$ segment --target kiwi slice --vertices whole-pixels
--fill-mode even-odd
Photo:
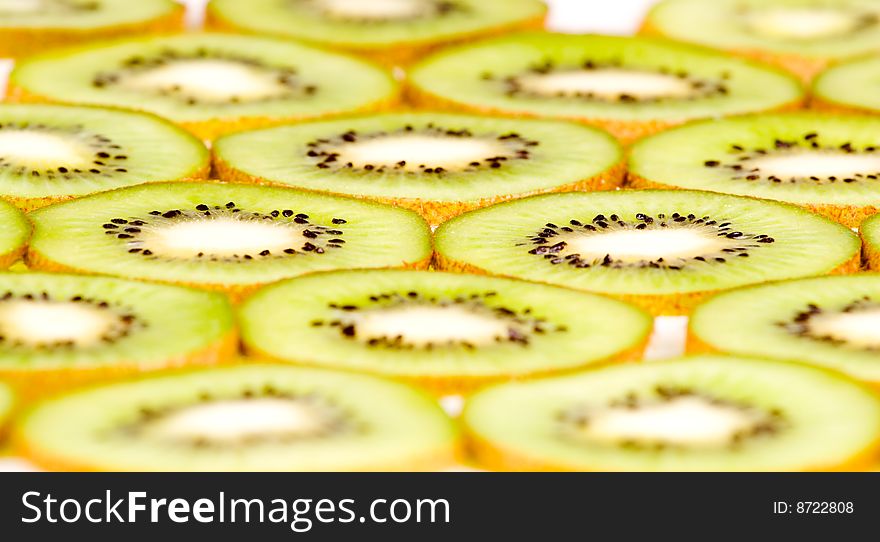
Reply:
[[[863,262],[868,269],[876,271],[880,271],[880,214],[871,217],[865,220],[860,227],[860,234],[862,241]]]
[[[11,74],[9,96],[14,101],[44,101],[108,105],[152,112],[178,123],[204,139],[211,139],[224,132],[382,107],[396,100],[397,89],[391,75],[363,61],[283,40],[222,34],[186,34],[182,35],[133,39],[107,44],[67,49],[36,56],[18,64]]]
[[[26,455],[40,465],[52,469],[118,471],[284,471],[403,470],[428,469],[448,464],[457,456],[457,430],[434,400],[412,388],[366,375],[273,365],[247,365],[236,367],[195,371],[106,386],[61,397],[38,406],[23,420],[15,437]]]
[[[182,182],[149,184],[108,192],[40,209],[30,215],[36,227],[27,257],[30,268],[104,274],[131,278],[185,284],[225,291],[237,297],[262,284],[315,271],[344,268],[427,267],[431,252],[430,230],[425,222],[414,212],[374,203],[281,188],[235,184]]]
[[[180,4],[170,0],[84,0],[0,0],[0,57],[19,57],[63,46],[77,44],[89,40],[107,39],[138,34],[178,31],[183,29],[184,9]]]
[[[215,169],[220,179],[289,185],[317,191],[338,193],[395,204],[418,211],[430,222],[436,224],[462,212],[504,200],[541,192],[616,188],[623,180],[622,149],[610,135],[595,129],[566,122],[526,120],[432,113],[380,114],[379,115],[291,126],[285,126],[229,135],[217,140],[213,148]]]
[[[717,0],[710,2],[702,0],[665,0],[656,5],[650,12],[644,24],[643,32],[717,48],[775,64],[802,77],[807,82],[831,63],[842,59],[880,50],[880,8],[874,0]]]
[[[722,351],[733,354],[813,363],[843,372],[880,387],[880,336],[877,331],[880,320],[880,275],[860,274],[848,276],[826,277],[782,282],[739,289],[717,295],[695,309],[690,320],[690,349]]]
[[[211,364],[228,360],[237,350],[237,335],[229,302],[224,295],[185,288],[110,278],[38,273],[0,273],[0,379],[21,389],[23,396],[30,398],[89,382],[148,371],[193,364]]]
[[[208,151],[200,141],[172,124],[151,115],[102,108],[47,105],[7,105],[0,105],[0,196],[27,210],[83,195],[148,182],[206,178],[211,170]]]
[[[561,371],[609,360],[639,357],[651,331],[653,318],[636,308],[604,297],[551,286],[499,278],[435,272],[381,270],[377,271],[345,271],[315,274],[270,286],[251,297],[241,309],[240,317],[245,345],[252,353],[283,361],[370,372],[415,381],[440,392],[458,392],[494,380]]]
[[[825,110],[837,113],[856,112],[876,114],[880,113],[880,100],[878,96],[880,73],[880,56],[873,55],[853,60],[839,63],[825,71],[815,79],[812,91],[811,106],[816,109]]]
[[[6,269],[15,263],[24,255],[28,239],[31,233],[31,225],[22,212],[10,204],[0,199],[0,269]]]
[[[647,38],[536,33],[521,33],[448,50],[429,57],[413,67],[408,79],[410,97],[419,105],[521,116],[534,116],[569,119],[602,126],[625,142],[689,120],[793,107],[802,102],[803,94],[799,82],[791,76],[754,63],[686,45]]]
[[[630,153],[629,180],[632,186],[644,188],[686,188],[722,192],[784,201],[800,205],[852,227],[857,227],[864,218],[880,210],[880,120],[866,116],[842,116],[813,113],[787,113],[755,115],[723,120],[694,123],[646,138],[633,146]]]
[[[208,5],[207,22],[209,28],[243,31],[298,39],[333,48],[363,54],[386,64],[404,64],[439,46],[473,39],[516,29],[541,28],[548,7],[538,0],[253,0],[246,2],[235,0],[214,0]]]
[[[634,301],[655,314],[684,314],[707,293],[752,283],[858,270],[860,240],[850,229],[788,204],[706,192],[679,190],[636,190],[613,192],[550,194],[501,204],[462,215],[442,225],[436,233],[437,264],[443,269],[482,272],[540,281],[622,297]]]
[[[835,373],[802,365],[725,356],[699,356],[648,364],[615,366],[568,376],[492,387],[472,397],[466,406],[463,418],[478,458],[491,467],[507,470],[669,471],[793,471],[867,468],[880,444],[880,401],[870,390]]]

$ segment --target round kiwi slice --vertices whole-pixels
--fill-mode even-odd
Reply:
[[[82,43],[87,40],[95,40],[150,33],[178,31],[183,29],[184,9],[180,4],[171,0],[139,0],[135,3],[128,0],[0,0],[0,57],[20,57],[62,46]]]
[[[433,399],[407,386],[364,375],[274,365],[249,365],[196,371],[106,386],[61,397],[38,406],[24,418],[15,437],[24,454],[45,468],[69,470],[138,471],[327,471],[432,469],[452,462],[457,454],[457,430]]]
[[[27,210],[79,196],[141,183],[206,178],[210,171],[209,153],[200,141],[172,124],[151,115],[102,108],[49,105],[7,105],[0,105],[0,196]]]
[[[880,214],[871,217],[865,220],[860,227],[860,234],[862,242],[863,261],[868,269],[876,271],[880,271]]]
[[[430,231],[426,223],[414,212],[385,205],[282,188],[205,182],[201,183],[155,183],[108,192],[40,209],[30,215],[36,227],[27,257],[30,268],[95,273],[191,285],[226,291],[237,297],[262,284],[315,271],[349,268],[399,267],[426,267],[431,255]]]
[[[21,388],[23,396],[30,398],[89,382],[148,371],[193,364],[212,364],[227,360],[236,352],[237,340],[231,307],[224,295],[185,288],[109,278],[37,273],[0,273],[0,379]]]
[[[236,30],[298,39],[337,49],[363,54],[386,64],[404,64],[440,46],[516,29],[541,28],[548,7],[539,0],[371,0],[367,2],[360,0],[251,0],[247,2],[236,0],[214,0],[208,5],[207,20],[208,27],[224,30]]]
[[[721,192],[780,200],[800,205],[852,227],[857,227],[865,217],[880,210],[880,120],[867,116],[843,116],[812,113],[787,113],[755,115],[723,120],[694,123],[652,136],[635,144],[630,152],[629,179],[631,186],[643,188],[686,188]]]
[[[831,111],[836,113],[847,112],[865,112],[875,114],[880,113],[880,82],[880,56],[873,55],[837,64],[819,75],[814,81],[811,104],[812,108]]]
[[[501,204],[464,214],[440,226],[436,233],[437,264],[443,269],[474,271],[534,280],[619,296],[633,301],[656,314],[684,314],[707,293],[752,283],[858,270],[860,239],[848,228],[788,204],[704,192],[680,190],[634,190],[614,192],[551,194]]]
[[[153,112],[180,124],[204,139],[211,139],[224,132],[357,111],[381,108],[395,100],[397,89],[391,75],[363,61],[283,40],[222,34],[187,34],[174,36],[141,38],[100,45],[60,50],[31,58],[18,64],[11,74],[9,96],[14,101],[45,101],[109,105]]]
[[[673,471],[791,471],[853,469],[870,466],[880,442],[880,400],[870,390],[835,373],[803,365],[724,356],[701,356],[646,364],[613,366],[574,375],[492,387],[471,397],[462,416],[478,459],[488,466],[504,470]]]
[[[288,185],[314,190],[368,198],[409,208],[421,213],[430,223],[437,224],[462,212],[504,200],[542,192],[615,188],[623,182],[622,149],[610,135],[592,128],[564,122],[524,120],[432,113],[380,114],[380,115],[272,128],[229,135],[217,140],[213,146],[215,170],[221,179]]]
[[[829,64],[842,59],[880,50],[880,8],[874,0],[718,0],[710,2],[702,0],[665,0],[656,5],[650,12],[644,24],[643,32],[721,49],[778,65],[808,81]]]
[[[499,278],[435,272],[382,270],[378,271],[345,271],[315,274],[269,286],[251,297],[241,308],[240,318],[244,343],[251,352],[275,360],[370,372],[414,381],[441,392],[460,392],[490,381],[567,370],[605,361],[639,357],[650,333],[654,319],[638,309],[612,299],[551,286]]]
[[[24,254],[31,231],[31,225],[25,216],[14,206],[0,199],[0,269],[5,269],[17,262]]]
[[[604,127],[624,142],[688,120],[793,107],[802,101],[802,89],[795,78],[757,64],[690,46],[646,38],[536,33],[522,33],[446,50],[429,57],[413,67],[408,79],[410,97],[419,105],[515,115],[571,119]]]
[[[739,289],[717,295],[695,309],[690,320],[690,350],[716,350],[739,355],[807,362],[837,370],[880,387],[880,335],[877,331],[880,320],[880,275],[862,274],[848,276],[826,277],[782,282]]]

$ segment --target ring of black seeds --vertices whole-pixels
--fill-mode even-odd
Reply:
[[[392,166],[383,164],[356,166],[351,162],[345,160],[345,150],[346,146],[367,140],[409,135],[423,135],[435,137],[468,138],[490,138],[504,146],[507,150],[503,154],[488,156],[481,160],[472,162],[466,167],[456,172],[473,172],[489,169],[498,169],[511,162],[531,159],[531,149],[541,144],[537,141],[530,140],[517,133],[474,135],[470,130],[464,129],[456,130],[443,128],[430,123],[422,127],[417,128],[409,124],[396,131],[380,131],[360,134],[352,129],[335,137],[321,138],[307,143],[305,156],[319,169],[358,171],[368,173],[396,173],[408,175],[430,174],[441,175],[449,172],[446,168],[432,164],[418,164],[418,172],[407,168],[407,161],[401,161]]]
[[[550,323],[545,318],[534,316],[531,307],[518,311],[494,304],[490,301],[497,296],[497,292],[476,293],[466,297],[444,298],[423,295],[418,292],[413,291],[405,293],[391,292],[370,296],[365,302],[354,304],[329,304],[328,308],[334,313],[330,320],[315,320],[310,324],[314,327],[327,327],[337,329],[343,338],[362,341],[369,346],[405,350],[444,348],[461,348],[472,351],[478,347],[464,340],[433,344],[417,345],[407,342],[405,336],[363,337],[358,332],[358,314],[369,311],[385,310],[411,306],[447,307],[456,306],[490,318],[504,321],[507,325],[506,334],[494,337],[494,343],[511,343],[526,347],[530,344],[532,335],[567,332],[567,327]]]
[[[543,258],[553,265],[566,265],[578,269],[588,269],[593,267],[614,268],[661,268],[676,271],[695,263],[724,263],[730,258],[749,257],[749,252],[775,242],[775,239],[765,234],[753,234],[735,230],[732,223],[713,220],[707,216],[701,217],[691,214],[674,213],[670,215],[658,214],[656,218],[640,213],[635,215],[635,221],[626,221],[614,214],[607,216],[599,214],[590,221],[570,220],[568,225],[561,227],[553,223],[548,223],[525,242],[516,246],[534,246],[529,253]],[[554,242],[554,238],[567,233],[576,233],[580,235],[595,235],[624,230],[644,230],[665,228],[683,228],[694,229],[729,241],[729,246],[715,252],[688,258],[659,258],[655,260],[643,260],[635,262],[619,260],[609,254],[593,259],[577,254],[561,254],[568,247],[565,241]]]
[[[635,410],[677,400],[683,398],[698,398],[712,405],[745,411],[756,415],[759,419],[748,428],[732,434],[726,446],[735,450],[748,441],[777,434],[786,429],[788,424],[784,413],[780,409],[760,410],[750,405],[707,395],[685,387],[660,385],[655,387],[654,392],[650,398],[640,397],[637,393],[631,392],[608,402],[605,408]],[[594,406],[578,405],[558,412],[556,416],[557,430],[564,439],[577,442],[583,442],[582,431],[589,427],[590,421],[598,409]],[[652,440],[634,440],[628,439],[614,443],[624,449],[643,451],[671,449],[686,450],[691,446],[666,441]]]
[[[880,171],[864,173],[856,173],[849,176],[829,176],[825,177],[813,176],[802,176],[781,178],[763,171],[749,162],[755,159],[776,154],[797,153],[801,148],[816,152],[842,152],[848,154],[872,154],[877,156],[880,163],[880,147],[869,145],[859,148],[849,142],[834,146],[821,144],[819,133],[811,132],[797,139],[788,140],[776,139],[771,148],[752,148],[739,144],[732,144],[727,156],[707,160],[702,164],[707,168],[729,170],[732,179],[771,183],[793,183],[831,184],[839,182],[848,184],[857,182],[876,181],[880,176]]]
[[[234,63],[273,74],[277,82],[287,89],[284,93],[273,96],[247,99],[247,103],[280,101],[314,96],[319,91],[319,86],[302,81],[295,68],[272,66],[260,59],[199,48],[192,52],[183,52],[170,49],[164,49],[153,56],[132,56],[122,61],[116,70],[99,72],[92,80],[92,86],[96,88],[111,87],[119,83],[129,76],[149,71],[176,62],[211,59]],[[236,96],[215,100],[208,100],[204,96],[187,93],[185,88],[178,85],[173,85],[155,89],[156,94],[175,99],[185,105],[193,106],[203,103],[214,105],[235,105],[246,101]]]
[[[329,398],[313,393],[297,393],[278,389],[270,383],[256,389],[245,388],[238,396],[216,396],[208,392],[201,392],[193,403],[161,406],[144,406],[139,409],[134,420],[112,430],[107,436],[111,438],[142,438],[150,425],[168,416],[189,408],[216,402],[267,399],[279,399],[304,404],[312,411],[320,415],[322,419],[322,426],[319,431],[304,434],[295,432],[254,435],[240,439],[236,442],[223,441],[219,442],[204,438],[180,439],[166,441],[170,444],[196,449],[218,449],[241,448],[258,445],[276,445],[293,444],[367,432],[368,425],[357,419],[352,412],[336,404]]]
[[[138,254],[148,259],[155,260],[183,259],[157,255],[142,238],[143,234],[151,228],[163,228],[179,222],[195,220],[213,220],[233,217],[237,220],[270,221],[283,224],[301,231],[304,238],[309,239],[301,245],[288,247],[279,253],[268,250],[259,250],[252,254],[217,255],[201,252],[194,256],[199,260],[218,262],[245,261],[290,257],[300,254],[324,254],[329,250],[339,249],[345,244],[344,231],[337,229],[348,221],[340,218],[333,218],[331,227],[311,223],[309,215],[291,210],[274,210],[267,214],[243,211],[233,202],[229,202],[224,205],[197,204],[193,209],[154,210],[141,217],[114,218],[101,225],[105,233],[125,242],[129,253]]]
[[[78,140],[82,145],[91,149],[92,159],[91,165],[74,167],[70,164],[59,164],[47,169],[35,169],[27,165],[16,163],[14,157],[0,156],[0,173],[7,172],[20,178],[29,177],[65,181],[77,178],[98,176],[108,178],[129,172],[125,167],[128,157],[123,149],[111,139],[105,136],[88,132],[83,126],[50,126],[38,123],[34,124],[26,122],[0,123],[0,131],[27,131],[59,136]]]
[[[796,336],[832,344],[836,346],[846,346],[855,347],[844,340],[830,336],[816,334],[811,326],[811,321],[815,318],[831,312],[811,303],[793,317],[791,321],[783,322],[777,322],[776,325]],[[880,309],[880,304],[866,296],[845,306],[841,309],[832,312],[836,313],[853,313]],[[880,347],[861,345],[855,348],[871,352],[880,352]]]
[[[672,71],[665,68],[652,67],[640,68],[614,60],[601,62],[587,59],[579,65],[557,66],[554,61],[548,59],[526,69],[525,75],[546,75],[556,72],[589,71],[607,69],[623,69],[669,75],[685,81],[690,85],[692,93],[688,97],[674,96],[635,96],[623,92],[611,97],[587,91],[577,92],[560,91],[554,96],[532,91],[524,86],[521,80],[522,75],[513,75],[502,77],[497,76],[491,72],[485,72],[481,75],[483,80],[501,83],[505,96],[512,97],[551,98],[594,102],[639,104],[701,99],[729,94],[729,89],[724,81],[729,78],[729,74],[723,72],[715,79],[700,78],[685,71]]]
[[[7,291],[0,298],[0,308],[3,304],[20,301],[26,301],[50,303],[54,302],[59,303],[69,302],[87,306],[94,310],[110,312],[113,316],[113,323],[99,339],[100,343],[106,345],[115,343],[136,331],[148,327],[147,323],[138,317],[130,308],[114,304],[98,299],[75,296],[65,299],[54,298],[46,291],[35,294],[28,293],[23,294]],[[46,342],[34,344],[7,337],[3,334],[2,325],[0,325],[0,349],[24,349],[42,351],[57,349],[67,349],[80,348],[75,341],[64,341]]]
[[[287,0],[294,8],[301,8],[304,4],[315,12],[325,17],[350,22],[355,22],[359,24],[376,24],[408,22],[424,19],[431,19],[446,16],[458,12],[468,12],[468,7],[451,0],[420,0],[420,11],[405,17],[359,17],[351,12],[342,14],[325,8],[322,0]]]

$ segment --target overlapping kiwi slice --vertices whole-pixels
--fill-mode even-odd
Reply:
[[[863,469],[870,466],[880,443],[880,401],[870,390],[836,373],[803,365],[726,356],[700,356],[647,364],[613,366],[574,375],[492,387],[471,397],[462,416],[478,459],[487,466],[502,470],[632,471],[787,471]]]
[[[6,269],[20,259],[24,254],[31,231],[31,224],[18,209],[5,201],[0,200],[0,269]]]
[[[27,257],[31,268],[105,274],[139,279],[186,284],[225,291],[237,297],[262,284],[315,271],[345,268],[426,267],[431,255],[430,231],[426,223],[414,212],[385,205],[282,188],[216,183],[192,183],[180,182],[143,185],[100,194],[40,209],[30,215],[36,227]]]
[[[213,148],[216,174],[224,180],[281,184],[372,199],[416,210],[432,223],[439,223],[462,212],[504,200],[541,192],[614,188],[623,183],[622,150],[612,137],[596,129],[565,122],[525,120],[433,113],[405,113],[376,115],[339,120],[278,127],[229,135],[217,140]]]
[[[151,115],[102,108],[49,105],[7,105],[0,105],[0,196],[26,210],[37,208],[54,202],[88,194],[146,182],[206,178],[210,171],[209,153],[201,142],[186,132],[167,122]]]
[[[788,113],[745,116],[732,119],[694,123],[646,138],[633,146],[630,153],[629,178],[631,185],[644,188],[686,188],[730,193],[785,201],[803,206],[851,227],[857,227],[865,217],[880,210],[880,120],[865,116],[845,116],[810,113]]]
[[[73,0],[0,0],[0,57],[19,57],[61,46],[79,44],[86,40],[97,40],[139,34],[176,31],[183,29],[184,7],[171,0]]]
[[[880,275],[861,274],[848,276],[826,277],[775,283],[734,290],[714,297],[695,309],[690,321],[690,349],[696,351],[708,349],[742,355],[807,362],[841,371],[880,387],[880,292]]]
[[[211,139],[224,132],[350,112],[381,108],[395,100],[397,91],[395,83],[389,74],[363,61],[283,40],[220,34],[187,34],[174,36],[142,38],[63,50],[34,57],[17,65],[10,77],[9,98],[20,101],[46,101],[117,106],[156,113],[189,129],[204,139]]]
[[[760,65],[690,46],[646,38],[536,33],[521,33],[440,52],[415,65],[409,75],[408,93],[416,104],[512,115],[570,119],[603,126],[625,142],[688,120],[779,109],[799,105],[803,91],[795,78]]]
[[[722,49],[781,66],[808,81],[832,62],[880,50],[880,8],[874,0],[717,0],[710,2],[699,0],[664,0],[652,9],[644,24],[643,32]]]
[[[817,109],[826,110],[837,113],[846,112],[856,112],[876,114],[880,114],[880,94],[878,94],[880,75],[880,56],[870,55],[854,60],[839,63],[831,67],[816,78],[813,84],[811,106]]]
[[[387,64],[404,64],[435,48],[454,42],[459,42],[515,29],[541,28],[547,9],[545,4],[537,0],[262,0],[243,2],[236,0],[214,0],[208,5],[207,22],[209,28],[269,34],[303,40],[329,47],[366,55]]]
[[[617,296],[634,301],[655,314],[683,314],[709,292],[765,281],[858,270],[860,239],[848,228],[791,205],[735,196],[683,190],[635,190],[612,192],[552,194],[522,199],[467,213],[442,224],[435,236],[437,266],[443,269],[475,271],[539,281]]]
[[[381,270],[377,271],[345,271],[315,274],[269,286],[250,298],[242,308],[240,317],[245,345],[252,353],[282,361],[369,372],[416,382],[440,392],[462,392],[488,382],[573,369],[591,364],[639,356],[651,330],[653,318],[638,309],[615,300],[556,287],[506,279],[435,272]]]
[[[237,350],[237,335],[229,302],[223,295],[178,287],[101,277],[32,273],[0,273],[0,379],[17,387],[25,398],[40,396],[86,383],[179,366],[213,364],[228,360]]]
[[[880,215],[874,215],[864,221],[860,227],[860,234],[863,246],[862,251],[864,264],[869,270],[880,271]]]
[[[65,396],[38,406],[21,423],[15,440],[25,455],[41,466],[54,469],[118,471],[313,471],[433,469],[449,464],[457,454],[457,430],[434,400],[411,388],[369,376],[312,369],[265,365],[244,366],[198,371],[117,384]]]

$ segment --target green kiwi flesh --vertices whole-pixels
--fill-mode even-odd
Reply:
[[[31,232],[31,226],[25,215],[14,206],[0,199],[0,263],[0,267],[4,268],[16,262],[23,252]]]
[[[880,56],[870,55],[851,60],[842,62],[831,67],[816,78],[813,87],[813,97],[823,105],[829,105],[833,107],[851,109],[876,113],[880,112],[880,97],[877,80],[880,75]]]

